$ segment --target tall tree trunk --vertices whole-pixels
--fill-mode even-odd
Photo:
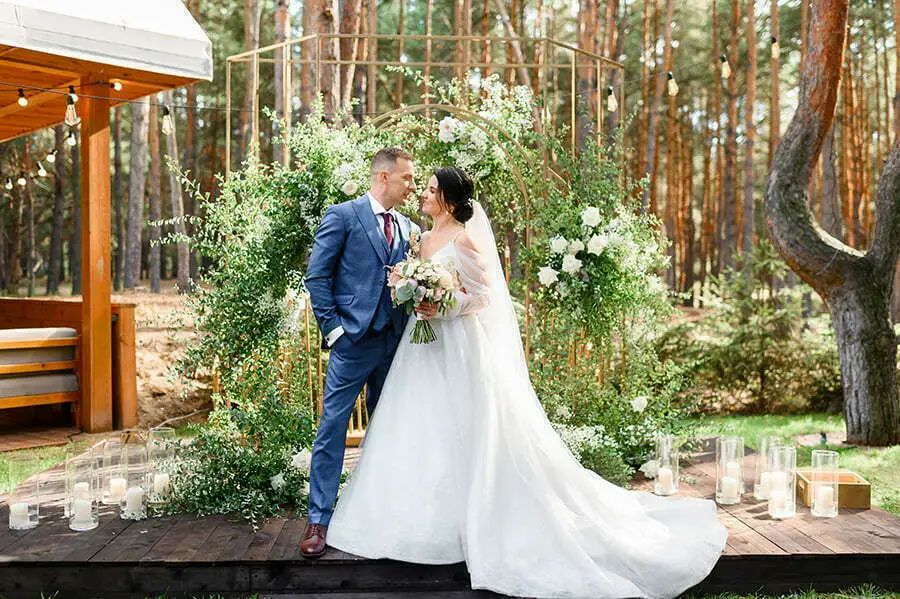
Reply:
[[[70,271],[72,283],[71,294],[76,295],[81,295],[81,275],[82,253],[81,249],[82,225],[80,174],[80,133],[74,129],[69,131],[75,137],[76,143],[71,149],[71,181],[73,201],[73,207],[72,232],[69,245],[70,265]]]
[[[724,160],[722,126],[722,78],[717,76],[713,83],[713,110],[715,126],[714,160],[712,166],[714,174],[712,182],[713,187],[711,204],[715,213],[714,224],[714,240],[709,247],[711,273],[717,277],[720,273],[723,262],[721,257],[724,235],[724,174]],[[719,46],[719,23],[718,4],[717,0],[713,0],[711,33],[712,37],[713,61],[720,61]],[[733,72],[730,77],[736,77]]]
[[[734,266],[734,254],[737,248],[738,202],[736,173],[737,151],[737,132],[738,110],[737,106],[738,98],[736,75],[732,74],[728,79],[727,95],[728,99],[726,137],[724,153],[723,208],[724,229],[720,257],[721,269]],[[732,0],[731,9],[731,23],[730,27],[731,35],[728,51],[728,59],[731,65],[737,65],[738,30],[740,18],[740,9],[738,0]]]
[[[525,58],[524,51],[521,44],[520,36],[514,27],[506,10],[503,0],[495,0],[495,7],[504,26],[507,37],[514,38],[509,44],[516,63],[522,65],[527,64]],[[516,69],[518,75],[520,84],[530,87],[531,85],[528,69],[524,67],[520,67]],[[535,108],[537,116],[539,116],[539,110]]]
[[[341,105],[345,110],[350,108],[356,67],[354,63],[357,59],[361,42],[359,38],[341,38],[340,43],[340,56],[342,61],[350,61],[350,64],[341,66]],[[341,34],[356,35],[360,34],[361,20],[361,0],[342,0],[341,5],[341,17],[339,30]]]
[[[662,105],[663,96],[666,91],[667,72],[671,70],[672,40],[672,22],[674,15],[674,0],[666,0],[666,11],[663,23],[664,39],[663,61],[662,70],[659,70],[655,76],[655,91],[650,109],[647,135],[646,162],[648,170],[644,173],[650,180],[649,187],[644,189],[642,196],[642,208],[644,212],[658,213],[658,207],[651,200],[651,188],[656,189],[657,165],[656,161],[659,112]]]
[[[811,11],[810,42],[801,81],[800,103],[777,151],[769,177],[766,195],[767,220],[774,241],[791,268],[821,295],[831,310],[839,352],[844,390],[844,415],[850,444],[887,445],[900,443],[900,412],[896,375],[897,339],[890,324],[889,311],[890,295],[900,250],[900,143],[895,140],[878,184],[874,231],[868,251],[861,255],[815,226],[807,205],[807,190],[811,174],[832,123],[840,78],[848,10],[847,0],[824,0],[813,4]]]
[[[156,223],[162,219],[160,147],[159,140],[159,128],[155,125],[158,121],[158,107],[153,103],[149,109],[149,121],[154,124],[148,130],[148,140],[150,160],[149,177],[149,221]],[[159,294],[162,263],[162,249],[158,242],[161,237],[161,231],[159,225],[151,225],[149,231],[150,246],[149,251],[150,257],[148,269],[151,291]]]
[[[591,62],[583,60],[579,61],[580,56],[576,55],[577,73],[577,94],[571,96],[570,101],[575,104],[576,116],[576,130],[572,133],[576,135],[576,145],[580,152],[584,149],[586,139],[590,137],[594,128],[591,106],[591,96],[599,81],[594,80],[596,71]],[[596,39],[596,31],[598,27],[598,0],[579,0],[578,7],[578,47],[585,52],[597,54]]]
[[[837,175],[835,166],[834,133],[835,126],[831,126],[823,144],[822,158],[823,178],[821,205],[823,229],[837,239],[841,239],[843,235],[843,228],[837,184]]]
[[[893,7],[893,17],[895,40],[895,94],[893,98],[893,110],[894,114],[893,129],[893,141],[900,139],[900,0],[894,0]],[[896,270],[894,288],[892,298],[892,321],[895,323],[900,323],[900,264],[898,264]]]
[[[35,271],[37,255],[35,228],[34,199],[32,189],[33,179],[23,189],[25,204],[26,243],[25,264],[25,270],[27,285],[27,297],[33,297],[35,292]],[[30,136],[26,136],[24,144],[24,168],[26,173],[30,174],[32,170],[30,147]]]
[[[780,53],[773,49],[771,53],[771,81],[769,115],[770,120],[768,164],[770,167],[775,150],[780,140],[781,122],[780,109]],[[777,0],[770,0],[770,20],[771,36],[770,43],[780,45],[780,16]]]
[[[755,107],[756,97],[757,47],[755,0],[747,0],[747,26],[748,64],[745,105],[745,126],[744,187],[742,249],[746,252],[750,250],[754,243],[755,184],[754,167],[754,153],[756,137]]]
[[[189,293],[192,289],[192,283],[190,277],[190,261],[188,244],[183,240],[186,233],[186,228],[184,220],[183,193],[181,183],[177,173],[172,168],[172,164],[177,165],[179,158],[176,134],[165,135],[169,180],[169,191],[171,210],[175,233],[179,240],[176,244],[177,252],[177,285],[180,293]],[[165,103],[172,104],[172,90],[164,92]]]
[[[286,121],[287,115],[284,91],[285,79],[290,77],[290,47],[288,46],[286,52],[284,48],[275,51],[274,75],[275,113],[278,118]],[[290,37],[290,0],[276,0],[275,21],[275,43],[282,43]],[[288,163],[288,155],[289,149],[287,144],[276,145],[274,160],[283,166]]]
[[[377,114],[377,67],[373,64],[369,64],[367,71],[367,111],[372,115]],[[377,0],[368,0],[368,24],[367,31],[371,34],[378,34]],[[370,61],[378,61],[378,43],[377,39],[369,39],[368,56]]]
[[[308,114],[311,110],[318,91],[315,84],[316,78],[315,65],[314,61],[317,53],[316,41],[312,40],[301,45],[301,60],[311,62],[302,62],[300,69],[300,88],[301,116]],[[317,16],[318,0],[304,0],[302,16],[302,32],[304,36],[312,35],[317,32]]]
[[[142,257],[142,233],[144,221],[144,211],[148,129],[156,130],[158,125],[156,120],[150,118],[150,106],[146,100],[132,102],[131,107],[132,130],[131,140],[128,205],[127,240],[127,259],[125,269],[125,289],[133,289],[140,281]]]
[[[123,206],[124,200],[122,190],[122,151],[121,138],[122,132],[121,105],[114,108],[113,129],[112,133],[114,150],[113,169],[112,199],[114,210],[114,231],[116,243],[112,256],[113,264],[113,287],[116,292],[122,290],[123,269],[126,251],[126,241],[123,217]]]
[[[236,154],[238,165],[249,155],[251,144],[259,141],[253,138],[251,129],[253,117],[252,113],[255,107],[256,85],[256,76],[253,60],[242,63],[236,63],[244,66],[246,75],[243,102],[243,110],[240,114],[240,129],[239,142]],[[263,5],[261,0],[244,0],[244,51],[254,50],[259,48],[261,14]]]
[[[325,115],[328,119],[333,119],[340,104],[339,71],[335,63],[340,55],[338,39],[333,38],[320,41],[321,59],[318,93],[322,96]],[[315,0],[315,14],[316,32],[322,34],[338,34],[338,0]]]
[[[54,198],[52,217],[52,230],[51,234],[47,284],[47,295],[56,295],[59,291],[59,286],[62,280],[63,239],[65,220],[65,192],[66,182],[64,153],[57,151],[54,173],[54,184],[53,188]],[[60,124],[54,127],[54,148],[64,148],[65,136],[64,126]]]

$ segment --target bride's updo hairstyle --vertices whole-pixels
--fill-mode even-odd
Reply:
[[[438,182],[438,186],[441,192],[441,199],[444,204],[458,222],[464,223],[471,219],[474,211],[472,203],[474,184],[465,172],[455,166],[445,168],[436,168],[434,174]]]

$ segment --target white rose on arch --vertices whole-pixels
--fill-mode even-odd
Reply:
[[[545,266],[540,269],[538,273],[538,277],[541,284],[545,286],[549,286],[558,281],[558,272],[551,267]]]
[[[600,212],[597,207],[589,206],[582,213],[582,225],[589,227],[595,227],[600,224],[601,218]]]
[[[568,254],[564,256],[562,263],[562,270],[569,274],[574,274],[579,271],[582,265],[582,261],[576,258],[573,254]]]
[[[589,241],[588,240],[587,250],[590,254],[599,255],[603,253],[609,242],[607,236],[598,234],[591,237]]]
[[[561,236],[557,236],[550,241],[550,247],[551,251],[555,254],[561,254],[567,251],[569,244],[565,238]]]
[[[303,449],[292,456],[291,465],[295,468],[302,471],[309,471],[311,460],[311,452],[307,449]]]
[[[359,186],[355,181],[349,180],[342,185],[341,190],[345,195],[351,196],[357,193]]]
[[[285,486],[286,482],[283,473],[278,474],[270,478],[270,483],[273,490],[277,491],[281,491]]]
[[[586,245],[580,240],[573,240],[569,245],[567,249],[568,253],[574,255],[584,250]]]
[[[439,141],[446,143],[456,141],[459,128],[461,124],[457,119],[448,116],[443,118],[439,123],[439,130],[438,137]]]
[[[642,412],[647,407],[648,403],[648,398],[645,396],[638,396],[633,399],[630,403],[633,410],[637,412]]]

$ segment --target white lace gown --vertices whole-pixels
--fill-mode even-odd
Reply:
[[[674,597],[705,578],[721,555],[727,536],[712,501],[687,498],[662,498],[649,493],[624,490],[581,466],[552,428],[523,373],[520,377],[505,369],[505,356],[492,344],[483,311],[433,322],[438,341],[422,345],[409,344],[411,319],[398,350],[365,438],[361,458],[339,499],[328,533],[328,545],[355,555],[427,564],[467,563],[473,587],[515,596],[557,598]],[[453,268],[465,262],[464,249],[451,242],[432,257]],[[468,290],[479,286],[460,269],[461,280]]]

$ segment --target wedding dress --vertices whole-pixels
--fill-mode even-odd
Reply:
[[[503,275],[489,221],[476,202],[475,215],[465,228],[481,253],[479,257],[453,241],[438,250],[431,259],[457,270],[464,290],[455,314],[431,320],[438,340],[418,346],[409,342],[411,319],[399,347],[365,438],[361,457],[340,497],[328,531],[328,545],[355,555],[427,564],[467,563],[472,587],[514,596],[556,598],[674,597],[704,579],[718,560],[728,534],[717,518],[715,502],[690,498],[659,497],[649,493],[624,490],[581,466],[552,428],[530,384],[513,306]]]

